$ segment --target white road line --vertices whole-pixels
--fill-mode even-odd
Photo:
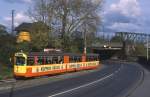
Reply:
[[[15,79],[11,79],[9,80],[0,80],[0,83],[7,83],[16,82],[16,80]]]
[[[94,84],[106,79],[114,75],[115,74],[111,74],[107,76],[95,81],[91,82],[87,84],[82,85],[78,87],[68,90],[58,93],[54,94],[50,96],[47,97],[52,97],[59,96],[59,95],[67,93],[72,91],[77,90],[81,88],[83,88]]]
[[[114,72],[114,73],[118,73],[123,67],[123,65],[121,65],[119,69]]]
[[[10,89],[11,87],[12,86],[8,86],[6,87],[0,87],[0,91],[3,90]]]
[[[73,90],[78,90],[78,89],[86,87],[94,84],[104,80],[111,77],[116,73],[120,71],[123,66],[120,67],[120,68],[113,73],[109,75],[95,81],[85,84],[75,88],[72,88],[72,89],[61,92],[48,96],[49,97],[53,97],[57,96],[70,92],[75,91]]]

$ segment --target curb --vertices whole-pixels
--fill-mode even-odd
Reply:
[[[128,91],[126,95],[125,93],[125,96],[122,97],[130,97],[135,90],[140,86],[141,86],[144,80],[144,70],[141,70],[141,75],[140,79],[129,91],[129,93]]]
[[[8,79],[6,80],[0,80],[0,84],[7,83],[12,83],[17,81],[14,79]]]
[[[141,86],[144,80],[144,77],[145,73],[143,67],[142,67],[138,65],[136,65],[137,67],[142,68],[140,72],[141,74],[140,78],[133,86],[132,85],[130,89],[130,86],[128,90],[124,90],[127,91],[125,93],[121,93],[122,96],[121,97],[130,97],[135,90],[140,86]],[[123,63],[128,64],[128,63],[132,64],[132,62],[130,62],[129,62],[126,60],[119,60],[118,64],[119,63],[125,64]],[[117,62],[113,60],[112,60],[112,62]],[[120,96],[121,95],[117,96],[118,97],[120,97]],[[134,64],[135,63],[137,62],[133,62]]]

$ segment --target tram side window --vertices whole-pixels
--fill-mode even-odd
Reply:
[[[97,57],[96,55],[96,61],[100,60],[99,59],[98,55]]]
[[[92,61],[92,57],[90,55],[89,60],[90,61]]]
[[[96,61],[96,57],[94,56],[92,56],[91,59],[91,61]]]
[[[72,56],[69,57],[69,62],[75,62],[74,57]]]
[[[52,59],[52,64],[56,64],[57,63],[57,59],[58,58],[54,57]]]
[[[58,56],[58,63],[62,63],[61,64],[63,63],[63,57],[62,56]]]
[[[46,57],[46,64],[52,64],[52,58],[53,57],[50,56]]]
[[[61,59],[57,56],[53,57],[53,61],[52,59],[53,64],[58,64],[60,60]]]
[[[94,61],[97,61],[97,57],[95,55],[94,57]]]
[[[58,64],[63,63],[63,60],[62,56],[49,56],[47,57],[46,58],[46,64]]]
[[[93,56],[93,61],[98,61],[98,56]]]
[[[95,61],[96,60],[94,56],[88,56],[87,59],[87,61]]]
[[[90,57],[88,55],[87,57],[87,61],[90,61]]]
[[[97,57],[95,55],[94,57],[94,61],[97,61]]]
[[[71,63],[76,62],[81,62],[82,58],[81,56],[70,56],[69,61],[69,62],[73,62]]]
[[[75,55],[74,60],[74,62],[77,62],[77,57]]]
[[[93,56],[92,59],[92,61],[98,61],[98,56]]]
[[[95,61],[96,60],[94,55],[93,57],[92,55],[92,61]]]
[[[98,61],[98,56],[95,56],[95,61]]]
[[[81,57],[79,56],[75,56],[73,60],[75,62],[81,62]]]
[[[77,57],[77,61],[80,62],[81,62],[81,57],[79,57],[81,56]]]
[[[88,55],[86,58],[86,61],[90,61],[88,59]]]
[[[99,61],[99,56],[97,56],[97,61]]]
[[[32,57],[28,57],[27,60],[27,65],[30,65],[28,66],[33,65],[34,65],[34,58]]]
[[[37,59],[38,65],[40,65],[45,64],[43,62],[44,58],[42,57],[38,57],[38,61]]]

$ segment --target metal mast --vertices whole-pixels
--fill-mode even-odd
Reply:
[[[86,28],[86,24],[85,23],[84,35],[84,52],[83,52],[86,56],[87,52],[87,45],[86,40],[87,42],[86,37],[86,30],[87,32]]]
[[[147,32],[147,60],[149,60],[149,34]]]
[[[14,14],[15,10],[12,10],[12,26],[11,31],[12,29],[12,35],[14,35]]]

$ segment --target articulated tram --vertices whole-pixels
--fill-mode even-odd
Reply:
[[[25,78],[41,76],[45,75],[58,74],[68,72],[72,72],[81,70],[94,69],[98,68],[100,66],[99,62],[99,58],[98,54],[87,54],[86,56],[82,54],[63,53],[59,53],[41,52],[32,52],[28,53],[18,52],[19,53],[15,53],[14,60],[14,76],[17,77],[25,77]]]

